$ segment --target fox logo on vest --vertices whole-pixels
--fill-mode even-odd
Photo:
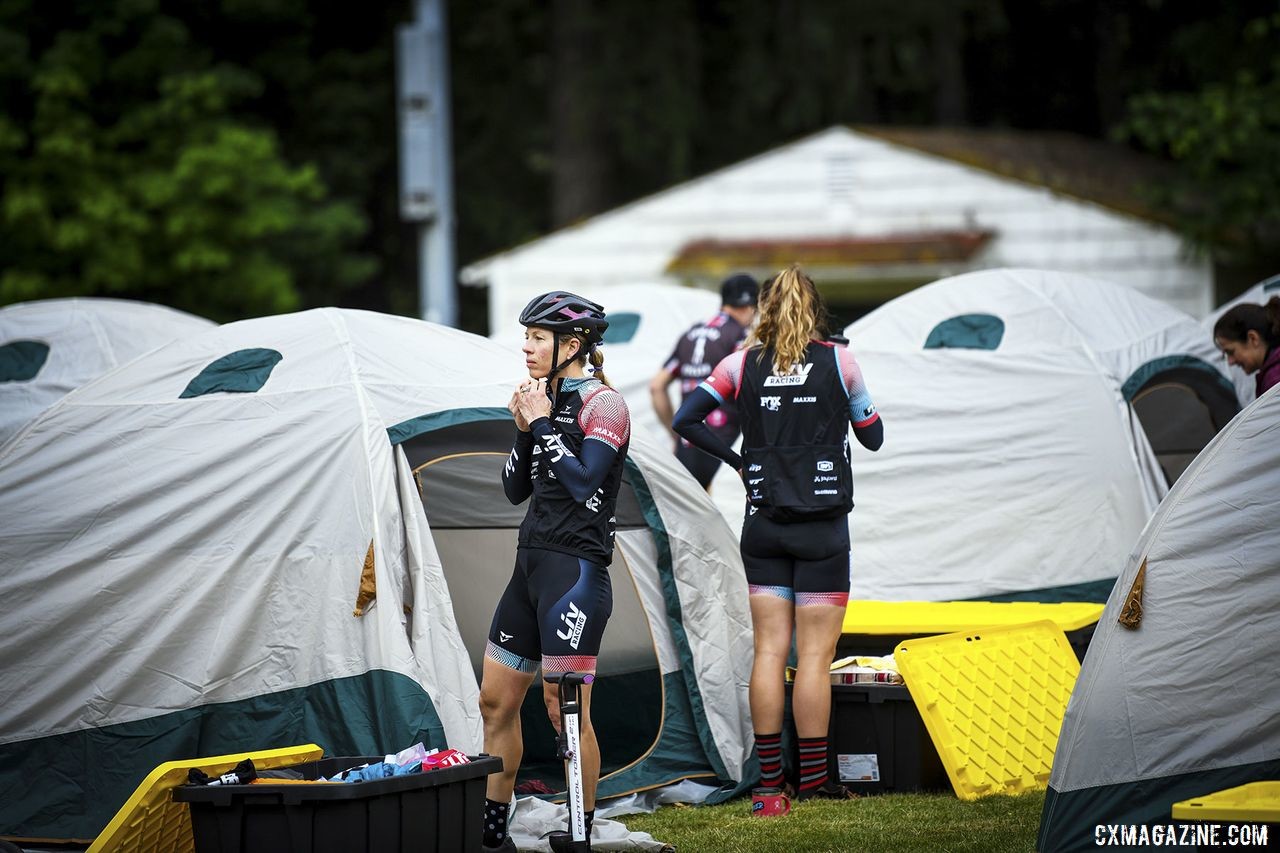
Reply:
[[[785,375],[772,375],[765,378],[763,384],[766,387],[789,386],[796,386],[805,384],[813,367],[812,362],[801,365],[793,365],[790,372]]]
[[[768,409],[770,411],[779,411],[782,404],[781,396],[761,396],[761,406]]]

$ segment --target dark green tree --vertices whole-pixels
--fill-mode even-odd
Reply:
[[[1280,41],[1280,12],[1248,20],[1218,55],[1224,60],[1209,79],[1190,91],[1153,91],[1131,99],[1130,116],[1120,130],[1146,147],[1166,155],[1180,165],[1175,182],[1151,190],[1174,215],[1186,235],[1201,249],[1211,249],[1219,261],[1272,273],[1280,264],[1280,54],[1274,49]]]
[[[295,309],[301,305],[300,282],[336,293],[371,274],[374,263],[349,249],[367,228],[364,213],[349,201],[332,201],[315,165],[292,163],[282,152],[278,135],[244,106],[263,95],[263,79],[245,68],[220,60],[180,17],[163,13],[159,1],[39,3],[11,0],[0,8],[0,163],[0,303],[67,295],[103,295],[154,300],[220,320]]]

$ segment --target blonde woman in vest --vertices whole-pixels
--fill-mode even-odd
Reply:
[[[800,800],[853,796],[830,777],[827,737],[831,703],[829,669],[841,629],[850,586],[850,546],[847,516],[853,505],[848,433],[851,425],[860,444],[874,452],[883,444],[883,426],[850,350],[826,340],[826,309],[812,280],[796,265],[780,272],[762,288],[756,325],[745,349],[724,358],[677,412],[672,427],[689,442],[731,465],[743,478],[748,500],[741,538],[741,552],[749,588],[754,630],[755,655],[749,691],[753,725],[764,787],[784,787],[780,745],[785,694],[784,673],[794,629],[798,661],[792,708],[799,745],[799,767],[794,790]],[[741,457],[705,426],[705,416],[719,406],[736,406],[743,434]]]

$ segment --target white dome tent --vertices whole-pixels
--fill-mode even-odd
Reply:
[[[945,279],[897,298],[849,326],[845,332],[885,423],[885,447],[873,454],[853,445],[856,506],[851,515],[853,597],[866,599],[929,600],[966,599],[1103,600],[1133,541],[1169,486],[1194,455],[1238,409],[1213,347],[1191,317],[1134,291],[1074,274],[1024,270],[991,270]]]
[[[1218,307],[1205,317],[1202,324],[1210,333],[1218,318],[1231,308],[1239,304],[1248,303],[1265,304],[1272,296],[1280,296],[1280,275],[1275,275],[1255,284],[1243,293]]]
[[[1234,419],[1202,452],[1169,493],[1135,544],[1105,607],[1066,710],[1051,773],[1036,849],[1049,853],[1093,849],[1098,824],[1168,824],[1172,803],[1255,781],[1280,778],[1280,681],[1274,664],[1280,657],[1280,637],[1274,619],[1280,608],[1280,526],[1275,522],[1276,496],[1280,489],[1280,388],[1273,388]]]
[[[24,302],[0,308],[0,444],[19,431],[28,422],[73,389],[169,341],[211,329],[217,324],[190,314],[154,304],[107,298],[69,298]]]
[[[415,320],[359,311],[325,309],[229,324],[168,345],[71,393],[0,451],[1,574],[0,669],[11,689],[0,704],[0,828],[20,837],[92,838],[146,773],[162,761],[315,741],[330,754],[383,754],[419,741],[476,751],[482,746],[476,673],[495,599],[510,575],[521,508],[505,502],[499,477],[514,431],[505,405],[523,370],[519,352],[475,336]],[[638,437],[633,440],[618,511],[614,622],[602,650],[593,710],[607,770],[599,791],[603,798],[688,777],[736,784],[746,777],[751,745],[746,696],[751,642],[746,587],[731,536],[711,503],[669,454]]]

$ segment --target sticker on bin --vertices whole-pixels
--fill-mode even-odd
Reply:
[[[877,754],[838,754],[838,768],[840,782],[876,782],[880,781],[880,774]]]

